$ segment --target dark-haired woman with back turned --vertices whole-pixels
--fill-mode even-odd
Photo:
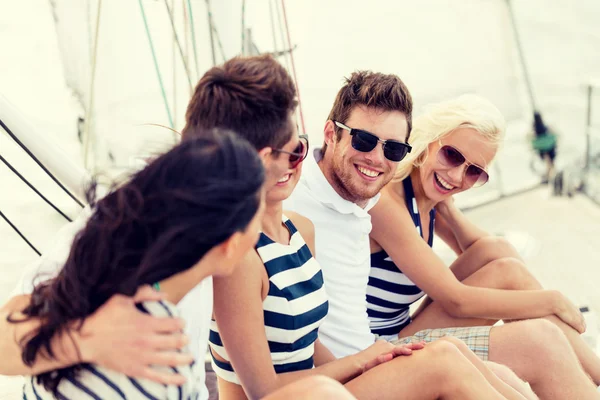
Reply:
[[[200,138],[187,140],[154,161],[123,185],[95,204],[93,214],[86,226],[76,237],[66,264],[56,278],[38,285],[33,292],[30,302],[22,312],[9,317],[14,324],[37,317],[42,321],[38,329],[21,342],[23,360],[30,366],[40,357],[54,357],[55,351],[50,344],[51,338],[77,326],[116,293],[131,297],[141,285],[157,285],[165,300],[147,301],[138,305],[141,310],[155,316],[177,316],[175,305],[196,285],[209,275],[223,276],[231,273],[243,254],[257,242],[263,205],[262,186],[264,178],[263,166],[254,148],[244,140],[231,132],[214,131],[195,135]],[[194,368],[203,368],[203,363],[178,368],[174,371],[188,378],[183,386],[164,385],[144,379],[135,379],[109,369],[85,363],[85,354],[81,354],[81,364],[27,378],[23,399],[139,399],[196,398],[198,389],[194,378]]]

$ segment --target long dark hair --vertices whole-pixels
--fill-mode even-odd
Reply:
[[[125,184],[94,204],[94,211],[86,226],[76,237],[67,261],[57,277],[36,286],[32,294],[30,304],[23,312],[27,318],[35,317],[40,319],[41,327],[21,342],[23,362],[31,367],[38,355],[54,357],[51,341],[54,336],[67,333],[67,327],[75,321],[79,324],[115,294],[133,295],[140,285],[154,283],[192,267],[213,247],[221,243],[236,232],[244,230],[257,212],[260,202],[264,171],[255,149],[247,141],[228,131],[212,130],[195,134],[138,172]],[[74,378],[81,366],[75,366],[38,375],[38,382],[55,394],[62,378]]]

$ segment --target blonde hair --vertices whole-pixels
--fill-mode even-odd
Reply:
[[[394,181],[400,181],[406,178],[413,170],[424,164],[428,155],[428,148],[430,144],[441,139],[458,128],[472,128],[481,134],[483,138],[497,144],[501,143],[505,130],[505,120],[499,110],[489,101],[479,96],[471,94],[466,94],[450,100],[437,103],[426,106],[423,114],[414,119],[413,126],[409,143],[413,149],[404,160],[400,162],[394,175]]]

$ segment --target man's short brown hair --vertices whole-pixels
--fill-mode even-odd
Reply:
[[[269,55],[249,57],[236,57],[219,66],[214,67],[205,73],[196,87],[186,112],[186,125],[183,131],[184,138],[196,128],[206,129],[217,128],[231,129],[248,140],[258,150],[267,147],[280,148],[290,140],[292,131],[288,128],[289,117],[294,111],[297,105],[295,84],[285,68]]]
[[[349,117],[354,107],[359,106],[371,107],[382,111],[398,111],[402,113],[406,116],[408,127],[407,142],[412,126],[412,99],[410,93],[405,85],[398,76],[391,74],[376,73],[369,71],[356,71],[348,78],[346,78],[344,86],[338,91],[334,104],[327,119],[345,123]],[[338,142],[341,136],[341,131],[336,128],[336,135]],[[326,148],[325,142],[321,151],[324,155]]]

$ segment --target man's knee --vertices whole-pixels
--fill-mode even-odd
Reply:
[[[508,344],[512,343],[514,353],[518,352],[535,360],[541,363],[548,361],[560,362],[561,357],[566,351],[570,351],[570,345],[563,333],[557,326],[546,320],[542,319],[536,319],[507,324],[502,327],[494,328],[499,330],[504,329],[507,334],[503,341]]]
[[[444,337],[427,344],[426,347],[432,358],[435,359],[439,366],[443,368],[443,369],[451,367],[464,359],[460,346],[465,344],[460,341],[460,340],[453,337]]]
[[[468,349],[464,343],[458,339],[453,337],[444,337],[426,345],[426,349],[428,349],[433,362],[429,363],[428,372],[430,381],[435,383],[438,389],[444,394],[453,393],[458,394],[462,392],[469,383],[481,378],[480,372],[477,368],[465,355],[461,347]]]
[[[462,353],[466,351],[470,351],[467,345],[461,340],[455,337],[450,336],[446,336],[439,339],[434,342],[444,342],[448,343],[452,345]]]

